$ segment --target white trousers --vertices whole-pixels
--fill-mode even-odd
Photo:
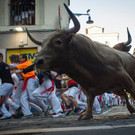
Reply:
[[[9,106],[9,111],[11,114],[15,114],[16,113],[16,109],[18,109],[21,105],[21,103],[20,98],[23,91],[22,89],[24,81],[25,80],[20,80],[18,84],[17,85],[17,89],[16,90],[14,89],[11,96],[11,100],[10,98],[7,99],[5,103]]]
[[[4,84],[0,85],[0,96],[5,96],[5,101],[8,97],[12,92],[14,88],[14,85],[10,83],[2,83]]]
[[[2,83],[4,84],[0,85],[0,96],[5,96],[5,98],[3,102],[5,103],[7,99],[12,92],[14,88],[14,85],[10,83]],[[3,114],[3,115],[10,116],[12,115],[8,112],[8,111],[5,106],[5,104],[1,104],[3,105],[0,107],[0,109]]]
[[[13,84],[9,83],[2,83],[4,84],[0,85],[0,96],[2,96],[2,95],[6,97],[7,97],[12,93],[14,86]]]
[[[52,83],[51,80],[46,78],[40,86],[35,90],[34,91],[32,94],[35,98],[44,100],[46,102],[47,106],[51,105],[53,112],[57,114],[58,112],[62,112],[62,110],[61,105],[57,96],[56,95],[56,88],[54,85],[54,90],[51,92],[50,90],[43,93],[42,92],[46,90],[51,87],[52,87]]]
[[[32,94],[32,93],[37,87],[37,83],[36,79],[31,78],[27,81],[27,85],[26,88],[23,92],[21,96],[21,101],[22,111],[24,115],[24,116],[29,115],[33,114],[32,113],[30,109],[29,102],[31,102],[37,106],[41,108],[42,108],[43,112],[44,111],[46,110],[46,106],[43,100],[36,99]]]
[[[98,100],[98,96],[96,96],[94,100],[93,107],[96,112],[101,112],[101,108]]]
[[[17,83],[17,88],[14,92],[11,97],[14,102],[18,105],[21,106],[21,103],[20,98],[23,92],[22,88],[24,83],[24,80],[20,80],[18,84]]]
[[[112,93],[104,93],[105,99],[105,104],[106,104],[110,107],[112,104]]]
[[[85,94],[84,94],[82,90],[79,90],[76,96],[76,98],[75,98],[80,108],[84,110],[87,108],[87,98]]]
[[[66,91],[64,93],[67,97],[72,96],[75,100],[77,93],[78,95],[79,89],[79,88],[74,86],[70,88]]]
[[[11,100],[13,99],[8,98],[5,102],[6,106],[7,104],[9,108],[9,111],[12,115],[17,113],[16,112],[16,111],[20,106],[16,104],[16,103]]]
[[[3,116],[12,116],[12,115],[7,109],[5,106],[4,102],[0,108],[0,112],[1,111]]]

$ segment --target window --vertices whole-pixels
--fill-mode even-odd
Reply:
[[[10,11],[10,24],[13,25],[35,25],[35,0],[11,0],[10,9],[11,13]]]
[[[110,46],[110,45],[109,41],[105,41],[105,44]]]

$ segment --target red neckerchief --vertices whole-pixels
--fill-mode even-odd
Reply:
[[[54,81],[50,79],[52,83],[52,86],[45,90],[41,92],[41,95],[44,95],[42,94],[48,91],[50,91],[49,95],[51,95],[52,91],[53,92],[55,84]]]
[[[22,86],[23,92],[25,90],[27,85],[27,81],[31,78],[34,78],[35,80],[35,76],[32,76],[30,77],[25,80],[24,81],[23,88]]]

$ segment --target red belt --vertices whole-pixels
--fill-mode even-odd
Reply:
[[[41,92],[41,95],[44,95],[42,94],[48,91],[50,91],[49,95],[51,95],[51,94],[54,90],[54,88],[55,84],[53,80],[51,80],[52,84],[52,86],[45,90]]]
[[[27,81],[32,78],[35,79],[35,76],[32,76],[30,77],[25,80],[24,81],[23,88],[22,86],[23,92],[25,90],[27,85]]]

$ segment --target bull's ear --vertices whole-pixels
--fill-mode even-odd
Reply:
[[[74,33],[70,33],[67,37],[67,41],[69,44],[72,40],[74,36]]]

